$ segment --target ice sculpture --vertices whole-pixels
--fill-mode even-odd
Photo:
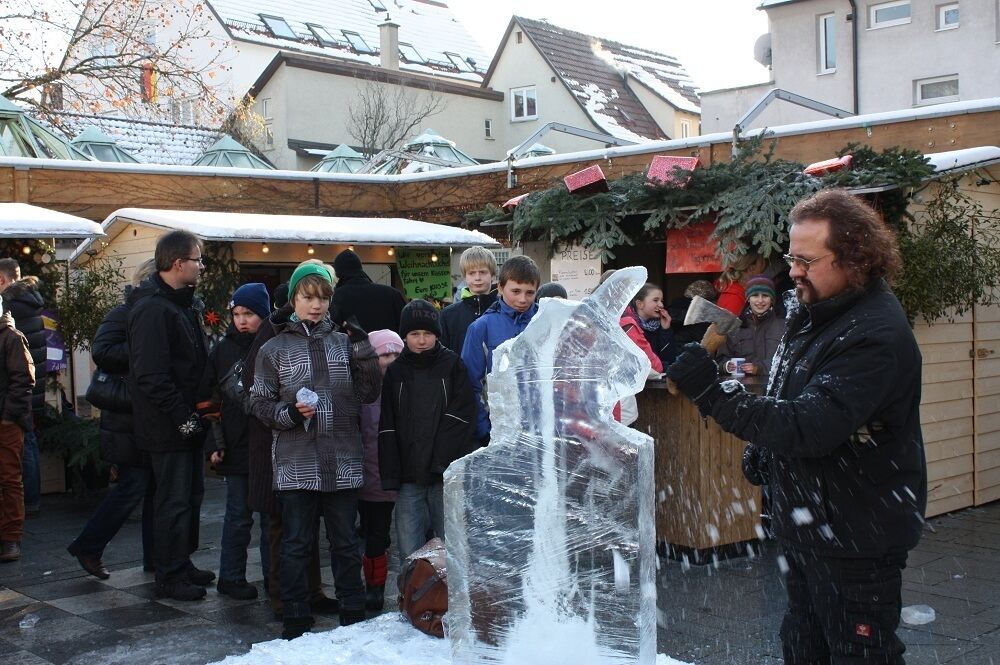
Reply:
[[[644,267],[620,269],[583,302],[547,298],[525,332],[496,349],[487,385],[493,434],[490,445],[454,462],[445,473],[445,512],[449,578],[448,632],[455,664],[496,663],[523,665],[654,663],[656,642],[653,450],[651,438],[614,422],[611,411],[619,398],[640,391],[651,368],[648,359],[619,327],[619,316],[647,278]]]

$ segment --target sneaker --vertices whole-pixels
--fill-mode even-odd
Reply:
[[[213,572],[205,570],[201,570],[192,565],[186,569],[185,573],[189,582],[202,587],[211,585],[210,584],[215,580],[216,576]]]
[[[192,601],[199,600],[205,597],[206,592],[203,587],[193,584],[184,579],[170,581],[156,584],[155,593],[158,598],[169,598],[181,601]]]
[[[89,574],[101,580],[105,580],[110,578],[110,573],[102,562],[100,556],[88,555],[75,552],[72,549],[68,548],[69,553],[73,555],[77,560],[82,568]]]
[[[0,545],[0,563],[6,563],[18,561],[21,557],[21,545],[19,541],[3,541]]]
[[[340,612],[340,626],[343,627],[362,622],[366,620],[366,614],[364,609],[356,610],[342,610]]]
[[[295,639],[307,632],[314,626],[315,620],[310,616],[306,617],[294,617],[283,619],[283,630],[281,638],[287,640]]]
[[[225,595],[237,600],[252,600],[258,597],[258,588],[244,580],[234,581],[219,579],[216,585],[217,593]]]

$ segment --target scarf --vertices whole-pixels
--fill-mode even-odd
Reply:
[[[643,319],[638,313],[634,305],[632,305],[634,316],[637,322],[643,331],[652,333],[659,331],[661,327],[661,323],[659,318],[655,318],[647,320]]]

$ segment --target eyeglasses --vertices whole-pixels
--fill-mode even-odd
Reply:
[[[827,254],[810,260],[789,254],[784,254],[783,258],[790,267],[798,267],[807,273],[810,269],[812,264],[822,259],[833,255],[833,252]]]
[[[204,265],[204,261],[202,257],[192,258],[194,257],[183,257],[178,260],[185,261],[192,261],[197,263],[201,265]]]

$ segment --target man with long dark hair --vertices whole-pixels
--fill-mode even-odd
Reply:
[[[778,350],[767,396],[756,396],[731,384],[719,385],[716,366],[703,348],[691,344],[666,373],[706,416],[712,416],[722,428],[761,449],[764,466],[757,477],[772,487],[772,527],[781,547],[789,605],[780,630],[786,665],[824,663],[902,665],[904,646],[896,635],[901,607],[901,572],[922,531],[927,495],[926,465],[919,419],[921,356],[905,313],[887,283],[901,263],[894,235],[866,203],[842,190],[826,190],[800,202],[791,212],[789,263],[799,306],[789,317],[787,331]]]

